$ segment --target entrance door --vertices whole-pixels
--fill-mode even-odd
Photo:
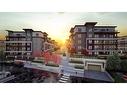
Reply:
[[[101,65],[96,65],[88,64],[88,70],[101,71]]]

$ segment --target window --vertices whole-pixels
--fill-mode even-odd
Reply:
[[[94,43],[97,44],[100,42],[97,40],[95,40]]]
[[[27,49],[24,47],[23,46],[22,51],[25,51]]]
[[[92,28],[87,31],[92,32]]]
[[[27,48],[28,51],[30,51],[30,48]]]
[[[99,36],[100,35],[95,35],[95,38],[98,38]]]
[[[37,34],[36,32],[36,36],[39,36],[38,32]]]
[[[113,35],[110,35],[110,38],[113,38]]]
[[[81,49],[81,46],[78,46],[78,49]]]
[[[92,55],[92,52],[89,52],[89,55]]]
[[[89,40],[89,44],[92,44],[92,40]]]
[[[32,38],[27,38],[27,41],[30,41],[31,39]]]
[[[95,55],[98,55],[98,52],[95,52]]]
[[[81,38],[81,34],[78,34],[78,38]]]
[[[78,44],[81,44],[81,40],[78,40]]]
[[[83,30],[80,28],[78,28],[78,32],[81,32]]]
[[[89,36],[90,39],[92,36],[92,34],[87,35]]]
[[[99,48],[99,46],[95,46],[95,50],[98,50]]]
[[[92,48],[92,46],[89,46],[90,51]]]

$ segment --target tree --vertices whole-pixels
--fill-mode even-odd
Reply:
[[[121,63],[121,70],[125,72],[127,72],[127,60],[122,60]]]
[[[121,64],[121,60],[117,53],[112,54],[114,55],[108,57],[107,60],[107,67],[106,65],[107,70],[112,70],[117,71],[121,69],[121,65],[119,64]]]
[[[71,48],[69,51],[70,54],[72,55],[76,53],[76,49],[75,48]]]
[[[82,49],[81,52],[82,54],[88,56],[89,54],[89,53],[86,49]]]
[[[5,54],[3,50],[0,50],[0,59],[1,63],[0,61],[1,68],[0,69],[3,70],[4,64],[5,63],[1,62],[5,60]]]
[[[0,50],[0,61],[4,61],[5,59],[5,55],[3,50]]]

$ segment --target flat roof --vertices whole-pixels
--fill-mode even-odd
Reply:
[[[87,22],[83,25],[87,26],[85,25],[96,25],[98,23],[96,22]]]
[[[116,28],[118,26],[95,26],[95,28]]]

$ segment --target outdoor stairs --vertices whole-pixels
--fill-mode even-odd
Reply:
[[[59,82],[60,83],[69,83],[70,79],[70,74],[64,74],[60,77]]]

